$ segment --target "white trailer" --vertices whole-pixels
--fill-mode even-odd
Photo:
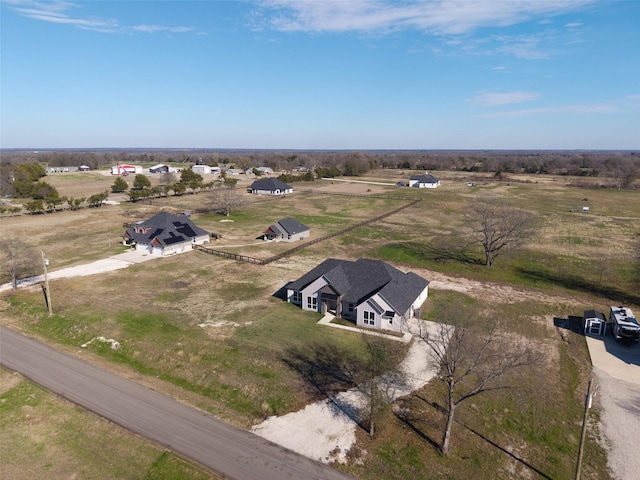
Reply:
[[[625,340],[638,341],[640,338],[640,324],[633,314],[630,308],[619,306],[611,306],[609,314],[609,322],[614,335],[617,340]]]

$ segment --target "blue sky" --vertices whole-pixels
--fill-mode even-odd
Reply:
[[[404,149],[640,149],[640,1],[548,0],[415,1],[365,0],[149,1],[0,0],[1,54],[0,140],[2,148],[133,148]]]

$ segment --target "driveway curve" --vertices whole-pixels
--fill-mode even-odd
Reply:
[[[304,457],[244,430],[238,429],[203,412],[183,404],[169,397],[100,368],[60,352],[42,343],[0,326],[0,363],[66,399],[90,410],[121,426],[156,442],[184,456],[192,459],[227,478],[241,480],[346,480],[350,477],[328,466]]]

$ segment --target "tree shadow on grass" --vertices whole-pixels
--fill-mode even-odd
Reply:
[[[485,265],[482,260],[474,256],[469,249],[469,245],[453,241],[446,244],[440,243],[434,244],[430,244],[419,242],[407,242],[394,245],[396,250],[409,256],[419,258],[431,262],[438,263],[451,262],[451,261],[469,265]]]
[[[309,389],[310,396],[320,399],[329,399],[335,415],[346,415],[361,428],[366,429],[360,419],[359,407],[340,395],[339,394],[355,387],[355,373],[358,368],[358,361],[349,351],[329,343],[316,343],[312,345],[306,345],[303,350],[299,348],[288,349],[282,359],[283,362],[299,374],[304,380]]]
[[[474,429],[463,423],[455,419],[455,423],[463,427],[494,447],[507,455],[511,458],[537,474],[541,477],[549,480],[553,480],[549,476],[526,461]],[[429,442],[429,443],[440,451],[440,444],[436,442],[425,434],[412,424],[405,419],[399,417],[400,420],[411,428],[422,438]],[[414,396],[419,399],[440,413],[446,415],[444,407],[425,398],[419,395]]]
[[[405,425],[409,428],[422,439],[428,443],[435,449],[439,451],[441,450],[441,445],[435,440],[417,426],[418,422],[423,423],[425,422],[425,418],[416,416],[416,414],[413,414],[410,408],[404,408],[402,398],[397,403],[394,409],[394,415]],[[443,409],[439,405],[431,403],[418,395],[415,397],[424,401],[437,410],[443,413]],[[439,427],[432,421],[428,426],[434,429]]]
[[[554,284],[569,289],[589,293],[608,298],[616,304],[640,304],[640,294],[622,291],[612,285],[604,285],[595,283],[573,275],[566,275],[545,271],[536,270],[528,268],[517,268],[516,271],[522,276],[538,281]]]

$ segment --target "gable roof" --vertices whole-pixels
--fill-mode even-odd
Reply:
[[[293,188],[281,181],[276,178],[268,178],[254,181],[250,186],[251,190],[275,191],[278,190],[283,191],[292,189]]]
[[[134,227],[126,230],[125,235],[133,239],[138,243],[145,244],[153,243],[165,246],[183,242],[190,242],[193,238],[205,235],[209,235],[209,232],[195,225],[187,215],[175,215],[168,212],[162,211],[153,216],[147,220],[138,224]]]
[[[329,258],[296,281],[290,283],[287,288],[295,290],[301,290],[320,277],[324,277],[338,294],[343,296],[343,300],[350,303],[358,304],[377,293],[381,295],[398,313],[403,314],[428,285],[429,281],[411,272],[405,273],[382,261],[367,259],[360,259],[354,262]]]
[[[283,233],[290,235],[294,235],[311,229],[293,218],[289,217],[284,219],[283,219],[268,227],[270,229],[275,233],[279,235]]]
[[[421,175],[415,175],[410,177],[410,180],[417,181],[421,183],[438,183],[439,179],[429,174],[423,174]]]

